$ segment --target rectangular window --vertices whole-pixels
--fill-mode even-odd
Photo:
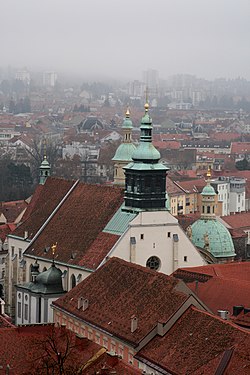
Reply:
[[[144,234],[141,234],[140,237],[141,240],[145,239],[144,238]]]
[[[18,249],[19,253],[19,258],[23,257],[22,256],[22,249],[20,248]]]
[[[184,256],[184,262],[187,262],[187,256]]]
[[[24,319],[27,320],[28,320],[28,304],[25,304],[24,307]]]
[[[21,302],[18,302],[18,318],[21,318]]]
[[[11,256],[14,257],[14,253],[15,249],[14,246],[11,246]]]
[[[172,237],[171,236],[171,232],[168,232],[167,235],[168,238]]]
[[[103,337],[103,347],[107,349],[108,349],[108,341],[106,337]]]

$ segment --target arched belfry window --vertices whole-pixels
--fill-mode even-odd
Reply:
[[[71,277],[71,289],[75,287],[76,285],[76,278],[74,274],[72,274]]]

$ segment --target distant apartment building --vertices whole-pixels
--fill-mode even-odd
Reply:
[[[140,98],[144,96],[145,96],[146,84],[138,80],[135,80],[128,83],[128,87],[127,92],[130,97],[136,98]]]
[[[226,216],[232,213],[240,212],[244,212],[246,209],[246,182],[244,178],[228,177],[220,177],[212,181],[211,183],[215,190],[218,195],[219,216]]]
[[[20,70],[16,72],[15,79],[18,80],[22,81],[23,82],[28,85],[29,85],[31,80],[30,73],[31,72],[28,72],[25,68],[24,70]]]
[[[159,73],[157,70],[153,69],[149,69],[143,72],[143,81],[148,88],[151,95],[153,94],[153,95],[157,94],[159,87]]]
[[[53,71],[47,71],[43,73],[43,85],[47,87],[54,87],[56,83],[57,79],[57,73]]]

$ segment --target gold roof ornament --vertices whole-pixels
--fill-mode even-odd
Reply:
[[[57,248],[57,242],[51,246],[53,259],[53,265],[54,263],[55,253]]]
[[[129,105],[128,107],[127,105],[126,116],[126,117],[130,117]]]
[[[212,168],[208,167],[207,174],[207,178],[211,178],[211,169]]]

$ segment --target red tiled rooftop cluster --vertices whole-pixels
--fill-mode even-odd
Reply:
[[[55,301],[54,305],[63,309],[79,318],[95,325],[135,345],[149,332],[156,326],[158,318],[166,322],[171,316],[184,302],[188,296],[179,292],[175,288],[178,281],[165,275],[125,261],[117,258],[111,258],[108,262],[97,271],[84,280],[64,296]],[[84,311],[78,308],[78,300],[81,296],[89,300],[88,308]],[[138,319],[138,327],[134,333],[131,333],[131,315],[136,315]]]
[[[223,355],[226,350],[233,348],[234,352],[229,365],[230,371],[225,373],[232,375],[245,374],[249,374],[250,362],[249,354],[250,336],[248,333],[236,328],[231,324],[213,316],[208,313],[202,312],[194,308],[189,308],[164,337],[157,336],[146,345],[138,354],[138,356],[158,365],[165,370],[175,374],[191,374],[202,375],[215,374]]]

